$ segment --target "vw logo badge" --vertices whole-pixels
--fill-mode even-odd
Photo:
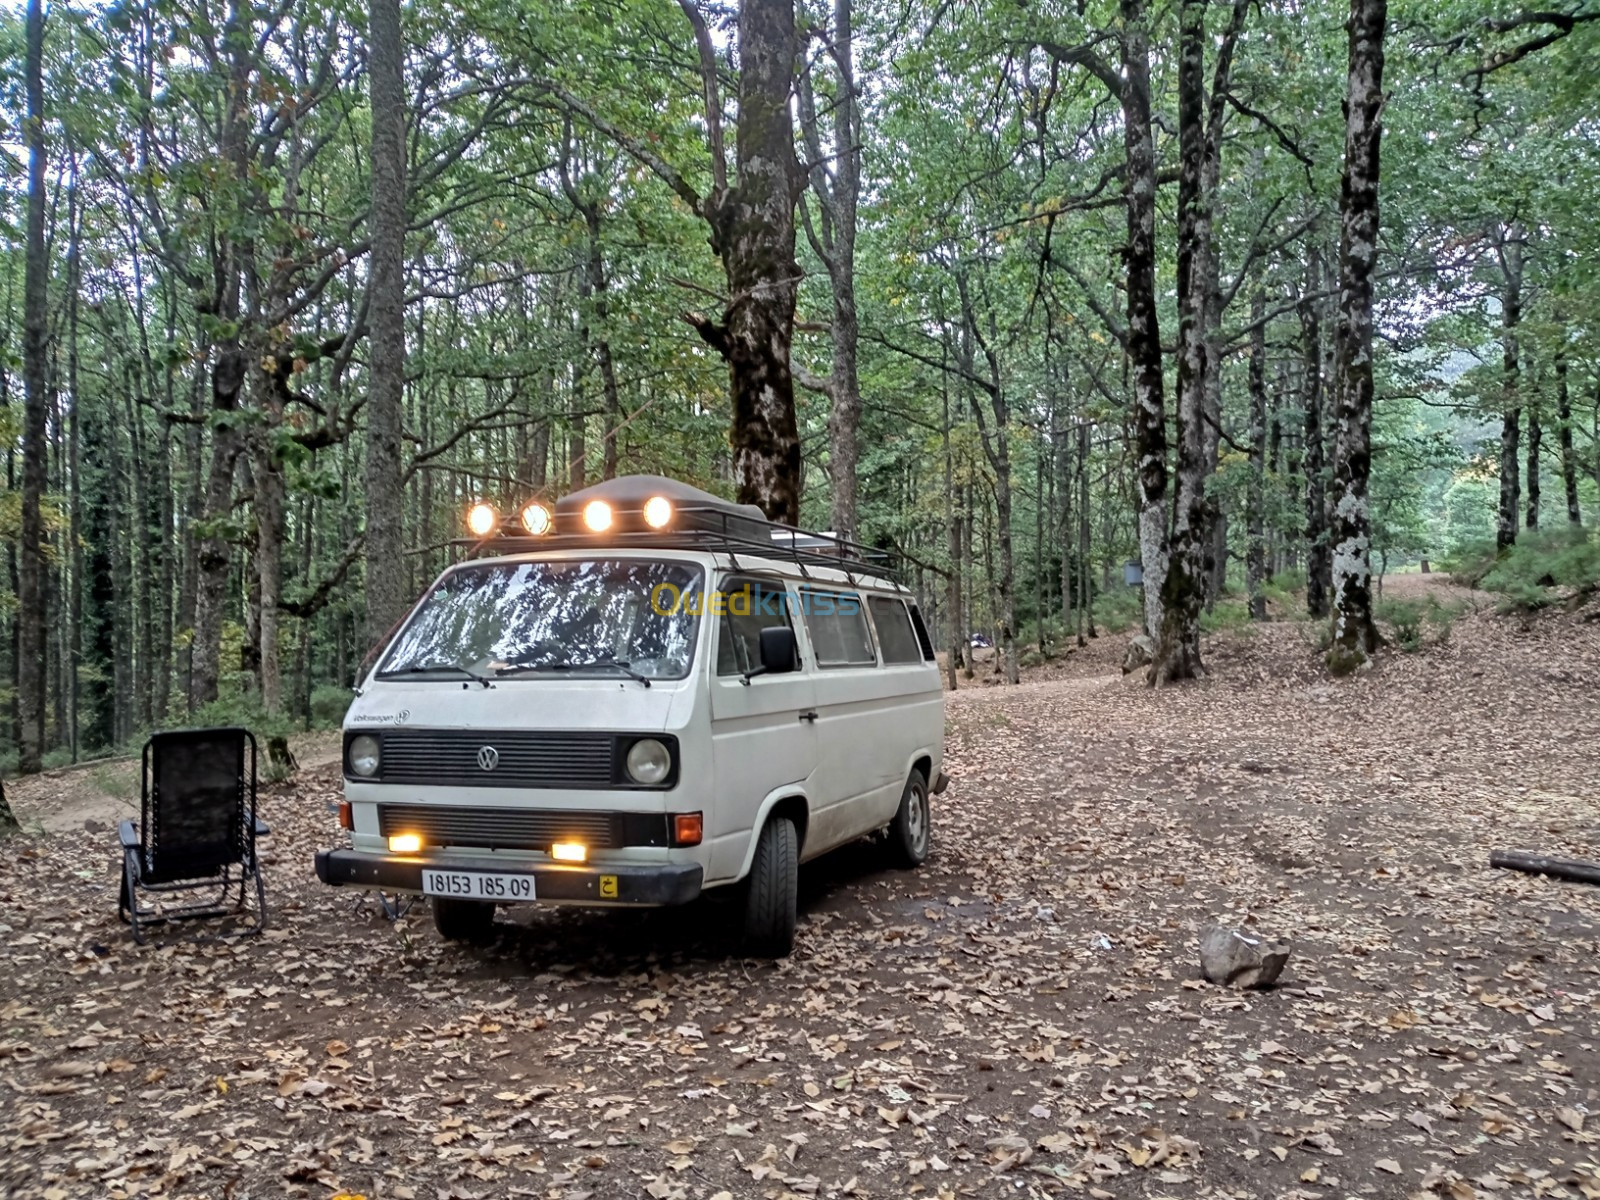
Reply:
[[[497,767],[499,760],[499,753],[495,747],[487,745],[479,748],[477,752],[477,764],[484,771],[492,771]]]

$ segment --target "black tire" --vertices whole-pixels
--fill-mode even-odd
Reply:
[[[887,845],[891,860],[895,865],[906,868],[914,868],[926,861],[931,850],[931,807],[927,782],[921,770],[913,770],[905,786],[899,807],[887,830]]]
[[[437,930],[445,940],[482,944],[492,939],[495,904],[485,902],[437,897],[432,898],[433,921]]]
[[[744,927],[744,948],[752,957],[785,958],[793,949],[797,921],[799,840],[793,821],[786,817],[771,817],[760,834],[747,882]]]

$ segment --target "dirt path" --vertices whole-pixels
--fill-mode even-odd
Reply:
[[[805,915],[797,954],[777,967],[726,957],[729,914],[716,904],[653,914],[523,913],[486,952],[444,946],[420,912],[392,925],[356,897],[317,888],[309,853],[335,836],[325,807],[336,781],[272,795],[274,928],[262,939],[135,948],[115,921],[110,846],[81,832],[31,840],[0,861],[0,935],[8,984],[0,1005],[0,1190],[16,1196],[449,1197],[899,1197],[1012,1196],[1333,1198],[1600,1196],[1600,891],[1485,869],[1488,849],[1504,844],[1600,858],[1600,624],[1545,618],[1529,626],[1483,614],[1463,618],[1426,654],[1386,656],[1370,674],[1329,684],[1302,628],[1279,624],[1208,642],[1212,679],[1157,694],[1107,671],[949,697],[951,786],[936,814],[937,857],[915,874],[880,871],[870,846],[849,848],[803,871]],[[1195,941],[1212,920],[1287,935],[1297,943],[1286,987],[1238,995],[1195,979]]]

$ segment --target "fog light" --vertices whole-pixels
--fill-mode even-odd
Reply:
[[[556,843],[551,846],[550,853],[552,858],[558,861],[580,863],[585,862],[587,857],[586,847],[581,843]]]
[[[695,846],[701,844],[703,837],[703,815],[699,812],[675,814],[673,818],[673,844],[679,846]]]
[[[388,837],[388,847],[391,853],[402,854],[413,854],[418,852],[422,849],[423,843],[422,838],[416,834],[401,834]]]
[[[657,496],[649,499],[643,509],[643,517],[646,524],[653,529],[662,529],[670,522],[672,515],[672,504],[666,497]]]
[[[481,502],[472,506],[468,513],[467,520],[468,528],[475,536],[485,537],[492,533],[498,524],[498,513],[491,505]]]
[[[583,511],[583,520],[585,525],[590,531],[598,533],[609,529],[612,523],[612,510],[610,505],[603,501],[596,500],[587,504]]]

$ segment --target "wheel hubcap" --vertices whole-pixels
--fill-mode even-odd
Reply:
[[[929,817],[927,796],[922,789],[914,787],[909,798],[908,819],[907,823],[911,842],[916,851],[920,853],[925,849],[929,834]]]

